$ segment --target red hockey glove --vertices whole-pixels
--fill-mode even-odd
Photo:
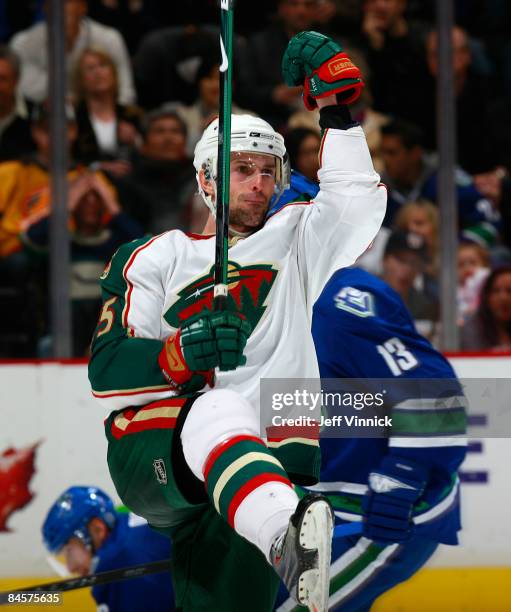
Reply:
[[[333,94],[338,94],[338,100],[345,105],[357,100],[364,85],[360,71],[352,62],[340,45],[328,37],[313,31],[305,31],[294,36],[289,42],[282,61],[282,70],[285,83],[289,86],[304,85],[303,101],[307,109],[312,111],[317,105],[316,98],[328,97]]]
[[[246,360],[243,353],[251,328],[249,324],[240,313],[227,311],[213,312],[206,310],[186,321],[179,329],[176,335],[168,338],[159,356],[159,364],[171,387],[181,393],[187,393],[199,390],[207,384],[214,386],[214,368],[219,367],[221,371],[233,370],[245,364]]]

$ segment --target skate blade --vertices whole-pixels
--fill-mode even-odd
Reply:
[[[320,500],[309,507],[303,519],[300,529],[299,543],[304,549],[318,549],[318,568],[306,571],[300,577],[298,587],[298,597],[301,604],[308,607],[311,612],[328,612],[328,606],[332,538],[333,532],[333,519],[330,507],[327,502]]]

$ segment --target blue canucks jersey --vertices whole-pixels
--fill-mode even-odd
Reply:
[[[146,522],[131,514],[118,513],[116,524],[108,538],[96,554],[97,564],[95,569],[96,573],[167,559],[171,557],[171,543],[169,539],[150,528]],[[98,605],[98,609],[104,612],[167,612],[175,609],[171,573],[165,572],[93,587],[92,594]]]
[[[312,330],[322,379],[336,378],[365,379],[365,387],[380,386],[382,379],[387,379],[389,391],[385,397],[385,410],[394,422],[385,438],[321,438],[322,458],[321,483],[312,489],[328,493],[339,521],[360,520],[362,495],[366,492],[369,472],[377,467],[385,454],[393,454],[422,464],[429,468],[430,477],[426,490],[415,508],[414,519],[418,535],[441,543],[456,544],[459,528],[459,481],[456,473],[465,455],[465,434],[466,419],[463,393],[450,364],[425,338],[419,335],[405,306],[398,294],[381,280],[360,269],[351,268],[338,271],[333,275],[314,306]]]

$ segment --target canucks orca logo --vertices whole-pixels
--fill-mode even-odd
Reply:
[[[373,316],[376,314],[373,295],[369,292],[365,292],[353,287],[343,287],[334,298],[335,304],[337,308],[341,309],[363,318]]]
[[[235,262],[229,260],[228,271],[228,308],[243,313],[254,329],[266,310],[266,300],[279,271],[270,264],[260,264],[241,266]],[[164,318],[171,326],[177,329],[182,321],[206,309],[213,310],[214,266],[212,266],[208,273],[193,281],[177,292],[176,300],[165,313]]]

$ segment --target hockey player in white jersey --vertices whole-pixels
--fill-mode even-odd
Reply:
[[[124,245],[113,258],[102,277],[104,304],[93,341],[89,375],[94,394],[111,413],[105,422],[109,469],[121,499],[130,509],[173,538],[173,574],[177,604],[184,612],[206,610],[259,612],[272,609],[280,575],[297,601],[311,610],[326,610],[332,525],[332,510],[324,498],[311,496],[299,502],[291,483],[308,485],[317,482],[320,464],[318,440],[296,437],[275,441],[262,439],[259,418],[259,384],[261,377],[319,378],[318,368],[310,329],[312,306],[334,270],[351,265],[369,245],[380,227],[385,211],[386,193],[374,171],[362,129],[352,121],[346,103],[357,98],[362,84],[359,71],[335,42],[315,32],[303,32],[291,40],[282,62],[287,84],[303,83],[307,108],[318,105],[323,133],[319,176],[322,188],[313,202],[288,205],[265,222],[270,199],[286,182],[285,146],[282,138],[262,119],[246,116],[232,116],[230,187],[229,310],[213,313],[214,214],[218,123],[211,124],[197,145],[194,162],[200,191],[211,213],[203,235],[188,235],[176,230]]]

